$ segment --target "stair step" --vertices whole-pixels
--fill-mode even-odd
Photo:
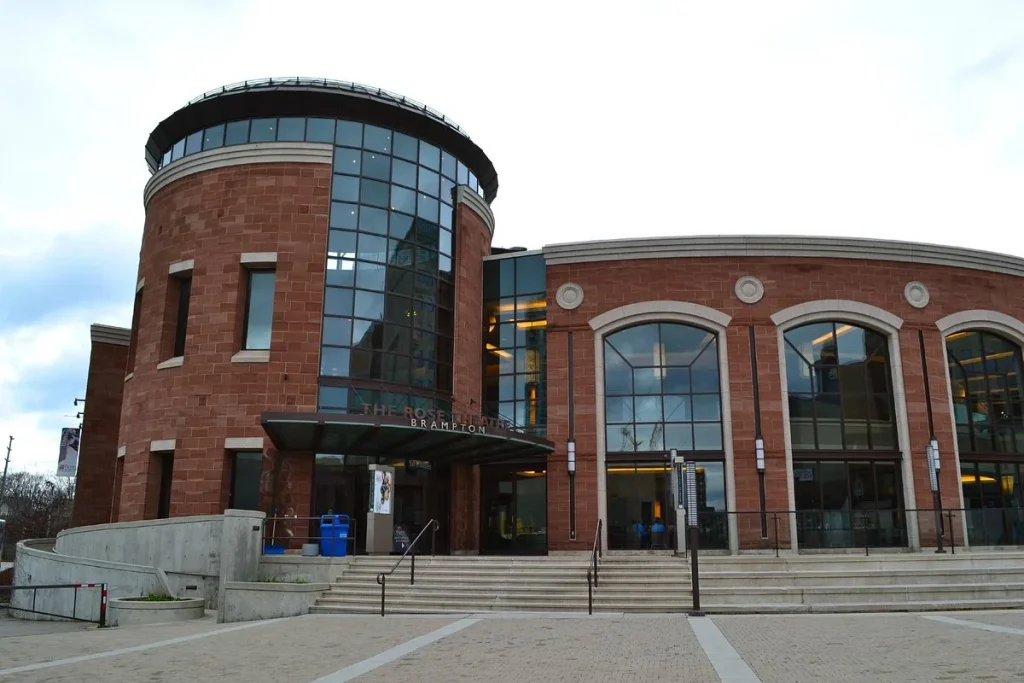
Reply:
[[[1021,599],[986,599],[923,601],[861,603],[851,602],[820,605],[816,604],[804,604],[800,605],[764,603],[728,605],[702,602],[702,610],[709,614],[747,614],[856,613],[909,612],[942,611],[1024,609],[1024,598]]]
[[[702,605],[708,613],[829,613],[1024,607],[1024,553],[959,554],[942,556],[906,553],[865,556],[701,556]],[[447,614],[497,611],[586,612],[588,591],[586,576],[591,564],[587,558],[457,558],[425,557],[416,559],[416,585],[410,585],[411,563],[407,561],[387,578],[387,613]],[[665,555],[603,557],[593,595],[595,611],[625,613],[687,612],[692,606],[689,560]],[[339,570],[340,575],[311,611],[318,613],[379,613],[380,591],[376,575],[392,569],[396,557],[369,558],[360,556]]]

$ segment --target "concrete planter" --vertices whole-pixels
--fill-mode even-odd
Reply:
[[[122,599],[109,599],[107,616],[108,626],[132,626],[182,621],[202,618],[205,614],[205,600],[200,598],[187,598],[170,601],[150,601],[135,599]]]
[[[305,615],[320,596],[330,588],[330,584],[325,582],[309,583],[232,582],[227,582],[225,587],[223,604],[218,612],[218,621],[225,622],[249,621]]]

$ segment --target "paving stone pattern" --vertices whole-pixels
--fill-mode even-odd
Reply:
[[[718,683],[719,679],[684,617],[646,619],[633,617],[615,619],[486,619],[464,630],[361,677],[360,683],[420,683],[424,681],[467,681],[553,683],[612,681],[623,683],[653,683],[657,682]]]
[[[754,616],[713,618],[721,631],[764,683],[965,683],[976,681],[991,683],[1018,683],[1024,679],[1024,659],[1017,654],[1024,645],[1024,636],[980,631],[972,628],[934,622],[912,614],[882,615]],[[962,620],[963,612],[947,615]]]
[[[401,656],[389,651],[458,621],[464,616],[390,617],[317,615],[262,623],[218,625],[210,617],[190,623],[123,629],[68,630],[67,626],[4,622],[0,640],[0,683],[79,683],[85,679],[117,683],[192,683],[200,680],[221,683],[302,683],[350,680],[334,673],[370,660],[383,662],[355,678],[360,683],[456,683],[461,681],[554,683],[655,682],[719,683],[710,657],[722,657],[722,652],[704,653],[685,615],[488,615],[472,615],[477,622]],[[1024,634],[983,631],[960,623],[937,622],[915,614],[861,615],[722,616],[709,618],[763,683],[917,683],[1018,682],[1024,680]],[[1024,629],[1024,612],[962,612],[945,615],[957,621]],[[153,648],[5,675],[4,669],[154,644]],[[186,642],[163,642],[190,636]]]

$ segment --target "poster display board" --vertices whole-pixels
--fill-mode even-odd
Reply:
[[[372,471],[371,484],[371,505],[370,512],[378,514],[391,514],[392,509],[393,487],[393,473],[379,469]]]

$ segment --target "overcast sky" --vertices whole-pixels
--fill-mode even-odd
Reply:
[[[55,472],[61,426],[77,425],[73,399],[84,396],[91,322],[129,326],[143,220],[144,144],[152,127],[196,95],[225,83],[270,76],[313,76],[360,82],[402,93],[454,118],[491,157],[500,177],[495,245],[537,248],[546,243],[642,236],[785,233],[896,238],[1024,253],[1020,216],[1024,184],[1024,6],[1022,0],[694,1],[521,0],[517,2],[177,0],[165,3],[89,0],[0,0],[0,360],[0,450],[15,435],[12,469]]]

